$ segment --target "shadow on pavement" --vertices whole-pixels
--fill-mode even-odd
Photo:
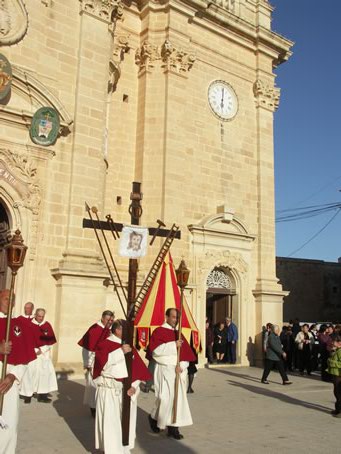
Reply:
[[[63,419],[75,436],[83,446],[86,452],[96,452],[94,449],[94,419],[91,417],[89,408],[83,405],[84,386],[81,384],[74,381],[64,380],[59,380],[58,386],[59,388],[58,396],[57,400],[52,403],[59,416]]]
[[[325,413],[330,414],[331,409],[327,407],[298,399],[297,399],[286,394],[283,394],[279,392],[273,391],[268,388],[263,388],[241,383],[236,381],[228,380],[228,382],[230,385],[245,389],[251,392],[268,397],[274,398],[286,403],[300,406]]]
[[[141,449],[147,454],[156,454],[160,453],[165,454],[174,454],[175,451],[178,454],[196,454],[197,452],[185,445],[186,439],[183,441],[178,441],[168,438],[166,434],[167,431],[163,431],[159,434],[155,434],[151,431],[148,420],[148,413],[138,407],[136,434],[137,435],[136,444]]]
[[[210,369],[208,370],[221,373],[232,376],[232,377],[241,378],[245,380],[247,380],[259,383],[260,382],[260,378],[253,377],[253,376],[235,372],[235,369],[226,369],[210,367]],[[261,373],[263,372],[260,372],[260,376],[261,378]],[[258,370],[262,371],[261,369]]]
[[[60,380],[58,384],[59,386],[59,391],[57,400],[52,403],[59,416],[63,419],[74,435],[84,447],[85,452],[98,453],[95,449],[94,419],[91,417],[89,409],[83,403],[84,386],[77,382],[66,380]],[[148,421],[148,413],[140,408],[138,408],[135,446],[146,453],[151,454],[162,452],[162,454],[172,454],[176,451],[177,454],[195,454],[195,451],[183,444],[184,442],[171,439],[166,436],[166,431],[159,434],[155,434],[151,432]]]

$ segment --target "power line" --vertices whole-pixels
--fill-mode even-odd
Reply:
[[[277,216],[276,221],[277,223],[284,222],[288,222],[306,219],[313,217],[332,211],[336,210],[341,208],[341,202],[336,202],[334,203],[312,206],[301,208],[295,208],[291,209],[283,210],[281,215]]]
[[[298,252],[302,249],[313,240],[321,233],[327,228],[340,212],[341,210],[341,206],[337,211],[325,225],[316,233],[308,240],[302,245],[287,256],[288,258],[292,256]]]

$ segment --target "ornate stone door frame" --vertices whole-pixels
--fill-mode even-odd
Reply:
[[[25,243],[29,247],[23,272],[18,273],[17,294],[17,301],[23,301],[24,295],[27,295],[28,286],[32,286],[32,275],[36,250],[41,197],[40,192],[40,187],[36,176],[37,168],[35,164],[29,156],[14,149],[15,145],[10,148],[3,146],[0,142],[0,199],[7,212],[12,230],[18,228],[21,230]],[[20,312],[20,307],[16,307],[16,312]]]
[[[255,236],[248,233],[248,228],[234,215],[233,211],[225,208],[222,212],[203,219],[199,224],[188,226],[192,236],[192,259],[193,279],[194,283],[192,296],[194,300],[192,306],[197,323],[202,334],[205,332],[207,278],[214,268],[227,269],[234,280],[236,294],[234,303],[236,307],[234,311],[239,331],[239,341],[237,345],[238,362],[243,365],[248,365],[247,357],[242,353],[246,351],[247,338],[254,335],[254,300],[250,283],[251,251]],[[203,345],[203,354],[199,361],[202,365],[205,361],[205,345]]]

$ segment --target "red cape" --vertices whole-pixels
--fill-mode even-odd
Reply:
[[[34,317],[35,316],[31,316],[28,318],[22,315],[21,315],[17,317],[18,320],[22,320],[24,322],[31,323]]]
[[[151,337],[148,348],[147,353],[147,358],[151,359],[153,351],[159,346],[165,343],[173,342],[177,340],[178,336],[178,332],[174,330],[163,327],[157,327],[154,331]],[[180,351],[180,361],[186,361],[191,362],[196,361],[196,357],[190,346],[183,335],[181,337],[183,341]]]
[[[27,321],[25,322],[20,318],[12,318],[10,326],[10,341],[12,341],[12,350],[8,357],[8,363],[12,365],[28,364],[30,362],[36,359],[36,355],[34,350],[35,344],[35,340],[29,327]],[[7,318],[0,318],[0,339],[1,341],[5,339],[6,327]],[[3,361],[4,355],[0,355],[0,361]]]
[[[106,339],[99,344],[96,350],[95,361],[93,373],[93,378],[95,379],[100,376],[102,371],[108,360],[109,353],[110,353],[122,347],[122,344],[117,343]],[[149,371],[140,357],[136,349],[133,346],[132,378],[132,382],[137,380],[146,381],[151,380],[152,377]],[[122,382],[123,378],[114,378]]]
[[[31,326],[32,326],[34,334],[36,344],[36,348],[39,348],[43,346],[55,344],[57,341],[52,327],[50,323],[46,321],[41,325],[36,325],[38,324],[32,322]]]
[[[104,328],[99,325],[95,322],[86,332],[78,343],[82,347],[89,351],[95,351],[98,344],[109,336],[111,332],[109,328]]]

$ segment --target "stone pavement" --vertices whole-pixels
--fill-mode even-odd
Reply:
[[[147,417],[153,403],[154,393],[140,394],[136,446],[132,454],[174,454],[196,454],[227,453],[233,450],[241,454],[249,454],[296,453],[305,450],[311,454],[325,451],[337,453],[341,452],[340,438],[341,428],[341,419],[333,418],[330,414],[334,401],[331,384],[322,382],[316,377],[292,377],[294,384],[290,386],[282,386],[278,373],[272,372],[269,377],[270,385],[264,385],[260,383],[261,370],[257,368],[235,368],[200,369],[194,382],[195,393],[189,396],[195,426],[182,429],[185,439],[180,442],[168,439],[164,434],[158,435],[150,433]],[[51,454],[55,453],[76,454],[94,452],[94,423],[87,408],[82,406],[83,390],[83,381],[61,380],[59,394],[54,396],[52,405],[33,402],[29,406],[20,402],[21,410],[17,454]]]

